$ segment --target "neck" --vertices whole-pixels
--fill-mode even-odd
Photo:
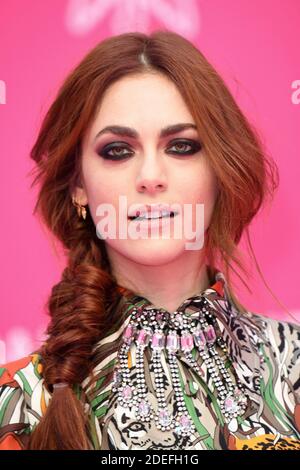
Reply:
[[[191,250],[184,254],[184,259],[180,257],[169,263],[157,266],[142,265],[126,259],[115,252],[109,253],[114,275],[119,285],[128,288],[136,294],[146,298],[157,308],[162,308],[170,312],[175,311],[184,300],[208,288],[211,284],[204,259],[204,255],[195,256],[195,252]]]

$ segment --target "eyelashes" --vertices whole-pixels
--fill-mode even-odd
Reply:
[[[107,160],[116,160],[118,161],[128,159],[134,153],[126,143],[120,142],[115,142],[104,146],[100,148],[97,152],[98,155]],[[185,140],[181,139],[172,142],[168,149],[176,148],[189,147],[191,148],[187,151],[174,150],[167,152],[174,155],[192,155],[198,152],[202,149],[202,145],[200,142],[192,140]]]

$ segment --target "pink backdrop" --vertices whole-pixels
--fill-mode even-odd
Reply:
[[[90,48],[106,37],[130,30],[149,31],[163,26],[184,35],[200,48],[222,75],[245,113],[258,128],[280,169],[280,187],[272,207],[257,218],[251,229],[253,244],[260,266],[269,286],[294,316],[300,319],[300,302],[298,296],[298,268],[300,264],[299,236],[300,224],[298,213],[300,169],[299,157],[300,91],[300,63],[299,44],[300,0],[188,0],[93,0],[11,0],[1,4],[0,27],[0,53],[1,207],[1,293],[0,362],[12,360],[28,353],[38,345],[47,322],[44,306],[53,284],[58,282],[65,260],[56,256],[45,232],[32,213],[36,195],[30,188],[31,179],[27,176],[32,166],[29,151],[37,134],[41,120],[59,85],[72,66],[80,60]],[[253,265],[248,263],[253,275],[250,286],[253,291],[251,296],[242,286],[238,293],[249,309],[275,318],[288,319],[287,315],[273,299],[256,272]]]

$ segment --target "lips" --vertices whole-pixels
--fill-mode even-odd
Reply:
[[[128,218],[131,220],[136,220],[157,219],[167,217],[173,217],[178,213],[175,211],[171,210],[170,206],[165,205],[161,204],[162,205],[147,205],[141,206],[137,209],[129,214]]]

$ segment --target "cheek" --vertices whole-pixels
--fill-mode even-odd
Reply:
[[[181,180],[181,189],[184,199],[191,202],[196,203],[196,202],[203,203],[209,207],[214,205],[218,191],[218,187],[217,180],[213,171],[209,169],[210,168],[206,166],[192,172],[183,180]]]
[[[194,215],[196,211],[196,204],[204,204],[204,230],[208,229],[212,215],[217,197],[218,191],[218,187],[217,180],[213,172],[209,171],[201,173],[200,177],[195,177],[195,173],[190,179],[189,184],[183,190],[184,197],[185,201],[193,204],[194,208]]]
[[[98,222],[99,218],[96,214],[98,206],[102,204],[109,204],[116,209],[116,214],[118,214],[119,198],[120,195],[126,195],[126,186],[128,192],[128,185],[124,179],[110,173],[108,174],[102,171],[95,171],[94,173],[90,172],[90,174],[85,177],[87,197],[88,195],[89,206],[94,222]]]

